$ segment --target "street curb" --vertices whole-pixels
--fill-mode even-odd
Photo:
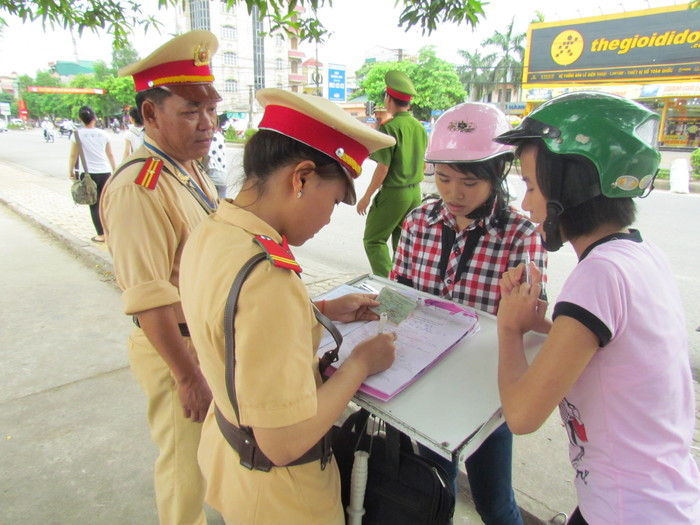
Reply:
[[[8,201],[0,193],[0,203],[12,211],[19,217],[36,226],[59,242],[87,266],[92,269],[97,271],[113,285],[117,289],[119,289],[114,278],[113,267],[111,260],[105,254],[88,243],[61,228],[56,226],[17,203]]]

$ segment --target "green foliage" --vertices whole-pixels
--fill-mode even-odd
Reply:
[[[138,0],[85,0],[78,2],[46,0],[0,0],[0,10],[18,17],[24,21],[41,21],[44,27],[49,26],[53,28],[74,29],[81,35],[87,29],[99,34],[106,32],[114,36],[115,43],[120,46],[125,45],[133,28],[141,26],[147,29],[161,25],[154,16],[145,16]],[[175,5],[177,0],[157,0],[160,8],[170,5]],[[4,19],[0,18],[1,25],[5,25]]]
[[[488,53],[482,56],[479,50],[472,51],[462,50],[457,51],[464,58],[466,63],[458,67],[461,79],[472,100],[481,100],[485,94],[490,93],[498,84],[512,84],[517,91],[522,82],[523,60],[524,56],[526,33],[514,33],[514,18],[504,32],[495,31],[493,35],[480,43]],[[532,22],[543,20],[543,16],[540,12],[536,12],[536,17]]]
[[[694,176],[700,177],[700,148],[696,148],[691,155],[690,160],[691,165]]]
[[[405,73],[411,78],[418,93],[411,101],[412,112],[414,116],[420,120],[430,121],[432,110],[444,110],[464,101],[466,93],[455,70],[454,65],[436,56],[434,47],[428,46],[420,49],[417,63],[404,61],[400,62],[380,62],[365,64],[357,72],[356,77],[360,85],[360,94],[364,94],[378,106],[383,105],[383,94],[386,88],[384,77],[388,70],[399,70]]]
[[[0,101],[5,102],[10,102],[10,110],[12,115],[18,115],[18,105],[16,100],[13,94],[9,93],[0,93]]]
[[[224,134],[225,140],[227,142],[235,142],[239,141],[237,133],[235,129],[231,127],[231,128],[227,129]]]
[[[23,93],[23,97],[26,103],[30,118],[34,118],[38,119],[48,115],[52,120],[59,116],[59,111],[61,107],[61,98],[65,95],[55,94],[31,93],[26,91],[27,86],[31,85],[57,87],[61,86],[60,80],[47,71],[42,72],[38,72],[35,80],[25,74],[19,78],[20,93]]]
[[[244,141],[247,142],[252,138],[252,137],[258,130],[254,128],[248,128],[244,133]]]
[[[492,86],[492,73],[491,66],[496,58],[494,54],[482,56],[478,49],[473,52],[462,50],[458,50],[458,54],[464,59],[466,63],[457,67],[459,77],[471,101],[478,101],[482,99],[486,92],[487,88]]]
[[[496,48],[496,58],[493,71],[493,80],[495,84],[502,83],[514,84],[516,88],[522,83],[523,59],[525,50],[524,45],[526,37],[526,33],[514,33],[514,19],[512,19],[510,24],[504,32],[495,31],[493,35],[482,42],[482,46],[491,46]]]
[[[24,21],[40,20],[46,26],[75,30],[81,35],[86,29],[98,34],[108,33],[113,36],[115,48],[128,48],[130,32],[137,27],[158,29],[161,25],[156,16],[143,14],[141,0],[83,0],[78,2],[46,0],[0,0],[0,11],[17,16]],[[317,9],[326,5],[332,8],[332,0],[225,0],[228,7],[244,2],[250,14],[255,8],[261,17],[270,19],[272,31],[280,29],[299,37],[303,41],[322,41],[328,33],[316,15]],[[464,23],[475,27],[483,13],[483,0],[402,0],[403,10],[399,18],[399,25],[407,29],[418,25],[424,34],[430,34],[442,22]],[[159,9],[172,8],[182,4],[182,0],[158,0]],[[0,27],[6,22],[0,17]],[[302,12],[297,11],[297,7],[305,8]],[[118,66],[119,60],[113,65]]]
[[[484,16],[483,3],[477,0],[433,0],[429,1],[423,0],[404,0],[404,9],[399,19],[399,25],[406,25],[406,29],[417,25],[421,27],[423,35],[432,33],[437,27],[438,23],[449,22],[460,23],[464,22],[474,27],[479,23],[479,16]]]
[[[123,67],[138,61],[140,58],[138,52],[128,41],[125,45],[121,46],[113,45],[112,56],[112,68],[114,75]]]
[[[132,77],[117,77],[108,73],[108,68],[103,64],[96,66],[96,73],[92,75],[79,75],[73,78],[67,87],[84,88],[100,88],[106,90],[106,94],[102,95],[92,94],[71,94],[33,93],[27,92],[27,86],[31,85],[64,87],[59,79],[53,76],[48,72],[39,72],[34,80],[26,75],[19,78],[20,93],[26,102],[30,118],[40,119],[47,115],[52,119],[63,118],[77,119],[79,107],[86,105],[92,106],[97,115],[104,118],[117,116],[123,114],[126,106],[133,105],[135,95]]]

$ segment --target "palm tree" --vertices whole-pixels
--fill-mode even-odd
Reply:
[[[458,50],[458,54],[465,59],[466,64],[458,66],[457,69],[460,79],[471,101],[477,101],[481,100],[488,85],[492,84],[491,78],[491,66],[496,58],[496,54],[491,54],[482,56],[478,50],[471,52],[464,50]]]
[[[492,71],[492,80],[494,85],[505,84],[513,85],[514,90],[518,90],[522,83],[523,59],[525,50],[524,45],[526,37],[526,33],[520,33],[516,34],[514,31],[514,17],[505,32],[496,31],[493,35],[482,42],[482,46],[489,46],[497,48],[496,56]]]

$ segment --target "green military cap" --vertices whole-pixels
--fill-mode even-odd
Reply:
[[[403,72],[396,70],[390,70],[385,75],[385,81],[387,88],[386,90],[388,94],[397,99],[408,102],[413,96],[418,95],[410,78]]]

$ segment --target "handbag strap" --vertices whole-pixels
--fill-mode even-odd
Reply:
[[[234,280],[228,295],[224,312],[225,362],[225,373],[227,393],[235,414],[237,421],[240,425],[239,407],[235,387],[235,349],[234,322],[237,309],[237,301],[244,281],[256,265],[267,258],[266,253],[261,252],[252,256],[241,268]],[[326,367],[331,363],[337,361],[339,348],[343,340],[342,336],[331,320],[314,308],[315,317],[332,335],[336,344],[335,348],[326,352],[319,362],[319,367],[322,377]],[[242,425],[238,428],[244,429],[252,434],[250,427],[243,427]]]
[[[80,140],[77,128],[74,133],[75,135],[76,141],[78,148],[79,156],[83,165],[84,171],[86,177],[90,177],[89,170],[85,158],[83,149],[82,144]]]

